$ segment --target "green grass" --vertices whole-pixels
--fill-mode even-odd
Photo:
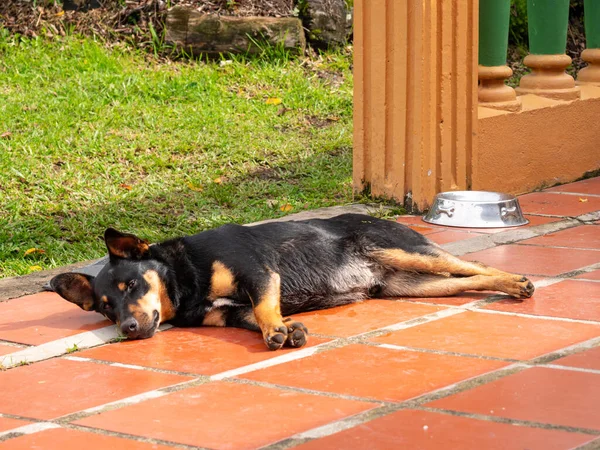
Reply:
[[[13,276],[102,256],[105,252],[101,235],[108,226],[136,233],[153,241],[194,232],[231,222],[244,223],[314,208],[351,202],[352,84],[350,54],[332,53],[310,60],[291,60],[275,52],[264,59],[237,58],[230,64],[195,62],[162,62],[119,45],[109,48],[90,39],[71,37],[57,41],[35,40],[14,40],[0,30],[0,136],[0,208],[0,277]],[[282,99],[282,104],[268,104],[267,99]]]

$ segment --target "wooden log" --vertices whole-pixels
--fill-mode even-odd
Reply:
[[[276,47],[281,44],[284,49],[294,53],[303,53],[305,48],[305,37],[301,21],[296,18],[246,17],[232,17],[203,14],[195,10],[177,6],[168,11],[166,23],[166,41],[178,48],[194,55],[216,55],[224,53],[261,53],[266,46]]]

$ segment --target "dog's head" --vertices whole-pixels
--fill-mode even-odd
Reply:
[[[97,311],[115,323],[126,337],[133,339],[141,339],[153,336],[160,323],[173,318],[174,309],[166,288],[164,278],[166,270],[163,265],[150,258],[149,243],[131,234],[124,234],[110,228],[105,231],[105,241],[110,256],[109,261],[96,277],[74,273],[64,273],[53,278],[50,283],[51,288],[65,299],[76,304],[86,311]]]

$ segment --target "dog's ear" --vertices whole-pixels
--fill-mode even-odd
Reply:
[[[108,228],[105,232],[104,236],[106,245],[110,256],[113,257],[128,259],[141,259],[147,255],[149,251],[149,246],[148,242],[139,238],[132,234],[128,234],[122,233],[112,228]]]
[[[50,287],[63,298],[71,302],[76,304],[86,311],[94,311],[94,302],[92,290],[92,282],[94,277],[82,274],[74,273],[64,273],[54,277],[50,282]]]

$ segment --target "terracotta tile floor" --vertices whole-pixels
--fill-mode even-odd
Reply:
[[[538,288],[529,301],[506,299],[493,303],[486,308],[501,311],[514,312],[545,316],[561,317],[574,319],[591,320],[600,322],[600,286],[598,282],[578,280],[566,280],[549,286]]]
[[[544,225],[545,235],[479,251],[466,252],[463,259],[478,260],[512,272],[529,274],[538,287],[532,299],[520,301],[490,292],[470,292],[449,298],[399,299],[368,301],[340,308],[297,315],[311,331],[307,348],[268,352],[259,334],[237,329],[201,328],[165,330],[149,340],[108,343],[68,354],[65,347],[59,357],[44,356],[45,348],[64,344],[59,339],[109,326],[101,315],[85,312],[48,292],[0,302],[0,428],[0,449],[120,449],[213,448],[217,449],[292,448],[337,449],[549,449],[598,448],[600,444],[600,231],[597,216],[587,223],[553,233],[551,227],[563,218],[600,211],[600,177],[520,197],[522,206],[531,222],[528,227]],[[506,229],[453,229],[426,224],[418,216],[398,219],[440,244],[462,241],[462,246],[487,233],[504,233]],[[11,354],[24,350],[40,353],[42,361],[15,367]],[[10,433],[18,427],[24,434]]]
[[[450,449],[458,450],[467,449],[508,450],[536,449],[544,450],[572,448],[593,440],[593,436],[582,434],[528,427],[517,427],[502,423],[478,420],[469,418],[416,410],[404,410],[374,420],[342,432],[301,445],[297,448],[302,450],[373,449],[417,449],[421,450]]]
[[[0,339],[25,344],[37,345],[64,337],[71,336],[82,332],[99,328],[111,324],[103,316],[86,312],[74,304],[65,301],[54,293],[45,292],[34,295],[27,296],[0,303]]]

